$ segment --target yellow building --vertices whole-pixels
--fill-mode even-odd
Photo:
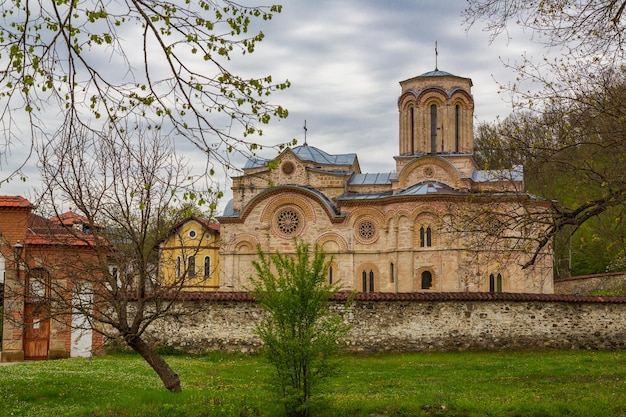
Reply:
[[[219,287],[219,264],[220,226],[205,219],[193,215],[173,227],[165,237],[158,242],[159,258],[159,285],[169,285],[175,288],[179,287],[186,291],[216,291]]]

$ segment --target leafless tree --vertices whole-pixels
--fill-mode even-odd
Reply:
[[[49,239],[59,239],[58,244],[77,249],[73,252],[66,248],[64,259],[52,258],[47,262],[53,272],[47,284],[53,314],[79,313],[86,318],[85,328],[96,330],[107,338],[118,339],[137,352],[149,363],[170,391],[180,391],[179,377],[146,339],[146,330],[157,320],[173,313],[173,307],[191,274],[184,263],[182,274],[165,277],[158,273],[158,256],[154,246],[174,224],[173,209],[180,206],[183,195],[190,190],[189,177],[183,160],[174,153],[172,143],[155,131],[148,135],[136,130],[134,137],[116,135],[117,129],[97,136],[85,129],[81,134],[70,134],[54,139],[41,151],[40,162],[44,185],[40,205],[52,209],[48,217],[54,220],[61,214],[55,210],[55,203],[61,201],[69,203],[85,222],[78,228],[60,221],[56,225],[57,232],[48,231]],[[198,248],[187,248],[189,255]]]
[[[479,132],[488,139],[477,142],[483,147],[478,151],[494,165],[502,164],[507,155],[525,165],[531,191],[551,201],[554,218],[553,225],[547,229],[543,241],[547,245],[560,234],[565,233],[564,242],[587,221],[605,213],[615,215],[626,199],[625,167],[623,157],[626,144],[626,112],[624,90],[626,83],[626,68],[620,64],[624,59],[625,2],[609,0],[558,0],[536,1],[469,0],[465,15],[469,27],[485,21],[485,29],[495,37],[502,34],[513,24],[533,32],[535,40],[548,46],[545,59],[533,60],[523,56],[519,63],[505,63],[517,72],[517,80],[502,86],[511,93],[514,114],[506,120],[488,127],[483,126]]]

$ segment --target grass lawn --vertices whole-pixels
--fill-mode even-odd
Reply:
[[[343,365],[341,374],[325,383],[315,401],[315,416],[462,416],[466,417],[507,416],[626,416],[626,351],[539,351],[535,352],[480,352],[348,355],[341,358]],[[0,416],[230,416],[280,416],[281,406],[264,387],[264,380],[272,370],[260,357],[216,354],[201,357],[185,356],[167,356],[168,361],[182,378],[183,393],[173,394],[165,390],[152,370],[137,355],[117,354],[92,359],[75,359],[0,366]]]

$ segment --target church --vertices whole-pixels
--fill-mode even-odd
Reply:
[[[295,239],[321,247],[332,261],[327,278],[329,283],[340,282],[343,289],[361,292],[399,293],[424,292],[486,292],[553,293],[553,255],[549,245],[538,251],[537,243],[541,230],[549,224],[550,204],[525,192],[522,167],[496,171],[480,169],[474,159],[473,114],[472,80],[437,69],[400,82],[401,93],[397,103],[399,115],[399,140],[394,173],[362,173],[356,153],[331,154],[308,144],[286,149],[273,159],[248,159],[241,175],[232,178],[233,197],[221,216],[220,291],[246,291],[255,272],[251,262],[257,257],[257,246],[267,253],[293,254]]]

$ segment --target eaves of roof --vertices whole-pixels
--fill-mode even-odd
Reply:
[[[255,206],[259,201],[279,193],[288,192],[310,196],[314,196],[326,211],[331,219],[331,221],[340,221],[345,217],[329,199],[325,194],[312,187],[295,184],[285,184],[266,189],[251,199],[246,205],[242,211],[238,212],[233,211],[231,201],[228,203],[223,215],[217,218],[221,223],[232,222],[238,222],[244,220],[249,213],[251,208]]]
[[[626,304],[626,296],[581,296],[561,294],[500,293],[468,292],[425,292],[403,293],[382,293],[378,292],[368,293],[353,293],[344,291],[335,295],[331,300],[339,302],[346,302],[351,296],[355,301],[368,302],[400,302],[405,301],[428,302],[544,302]],[[256,301],[252,294],[248,292],[184,292],[170,294],[170,299],[177,298],[183,300],[234,301],[252,302]]]

